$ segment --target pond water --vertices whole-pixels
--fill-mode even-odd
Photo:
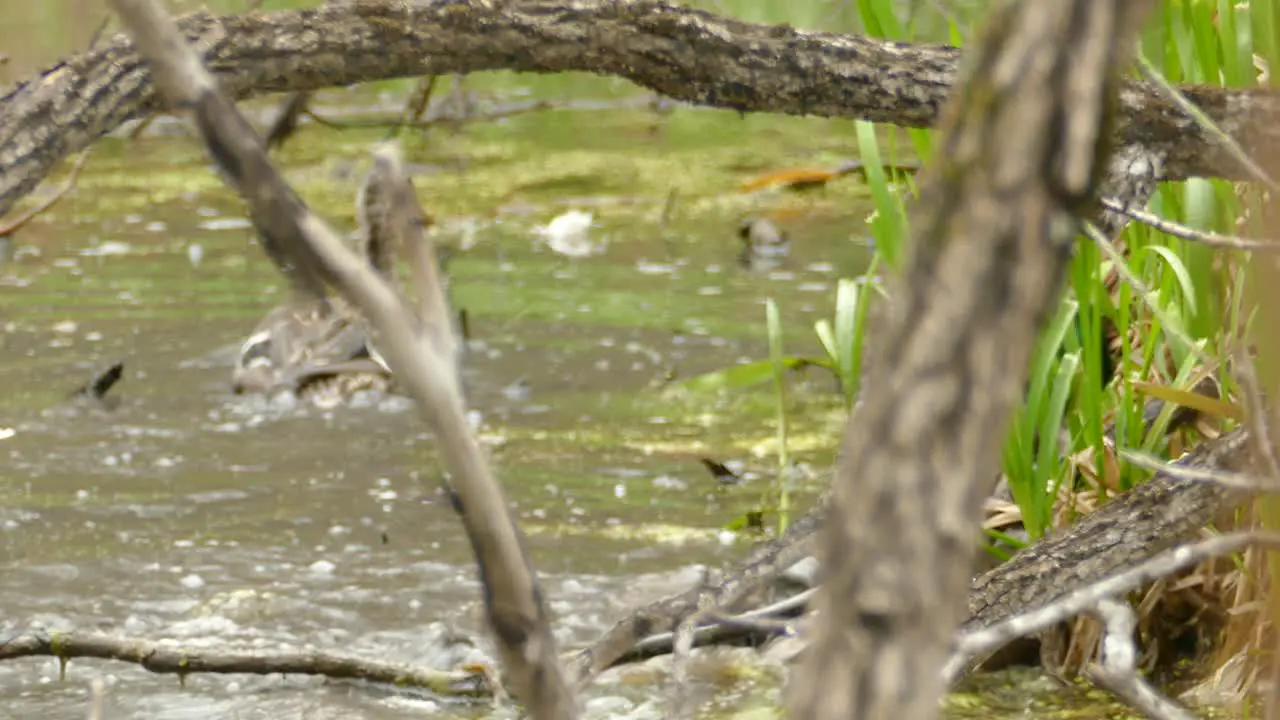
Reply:
[[[438,464],[431,439],[407,402],[383,398],[327,410],[277,399],[232,396],[229,369],[240,342],[286,289],[257,245],[233,193],[221,184],[185,124],[162,118],[135,139],[122,132],[96,146],[73,192],[0,251],[0,635],[32,628],[82,628],[203,648],[256,651],[314,647],[402,663],[451,668],[471,653],[459,634],[485,641],[470,548],[438,486]],[[862,273],[869,258],[867,190],[855,176],[810,192],[738,192],[756,174],[795,167],[830,168],[857,154],[852,123],[677,108],[667,115],[651,112],[648,95],[624,81],[573,75],[546,78],[493,73],[467,78],[461,90],[484,111],[549,99],[557,108],[407,135],[403,142],[421,199],[436,220],[437,241],[451,248],[451,297],[471,320],[464,375],[475,422],[530,545],[564,650],[586,645],[633,605],[697,584],[701,568],[734,561],[755,539],[723,528],[760,504],[777,472],[775,398],[768,386],[696,392],[679,381],[766,354],[763,300],[779,301],[789,352],[817,355],[813,321],[831,314],[836,282]],[[108,718],[382,718],[487,716],[490,709],[362,685],[303,678],[195,675],[182,682],[121,663],[75,660],[60,683],[58,662],[44,658],[0,663],[0,717],[84,718],[92,679],[106,679]],[[336,129],[306,123],[276,158],[307,201],[344,233],[354,227],[352,196],[386,127]],[[843,420],[841,401],[830,378],[817,371],[795,377],[786,406],[801,509],[824,484]],[[81,2],[31,4],[7,26],[8,82],[87,40],[99,23]],[[731,652],[694,672],[706,713],[775,712],[777,680],[748,671]],[[662,679],[642,674],[599,682],[588,691],[593,717],[661,717]],[[399,111],[411,80],[320,93],[312,106],[332,119],[391,118]],[[739,221],[768,215],[790,236],[792,250],[777,268],[750,271],[737,265]],[[1020,680],[1016,699],[1000,688],[952,697],[953,717],[1020,717],[1053,689]],[[592,212],[597,255],[562,257],[537,240],[536,228],[570,209]],[[66,394],[116,359],[126,365],[113,412],[73,408]],[[698,461],[703,456],[741,463],[749,480],[721,488]],[[742,16],[816,26],[777,3],[742,3]],[[822,14],[824,27],[850,30],[849,8]],[[276,105],[269,99],[245,105],[260,125]]]
[[[314,646],[404,662],[448,666],[457,660],[440,629],[474,633],[482,627],[471,555],[456,518],[437,492],[438,466],[430,439],[408,403],[383,399],[330,410],[229,393],[230,365],[239,342],[285,290],[255,242],[233,194],[221,185],[181,122],[158,122],[139,138],[115,137],[97,146],[73,194],[14,238],[0,271],[0,387],[5,388],[0,417],[0,630],[80,628],[246,650]],[[404,144],[424,203],[436,217],[440,242],[452,246],[452,299],[471,319],[465,379],[476,420],[541,571],[564,648],[584,645],[636,602],[691,586],[701,564],[720,565],[740,555],[753,539],[724,533],[723,527],[759,504],[776,467],[774,397],[767,387],[717,393],[683,389],[678,381],[765,354],[763,299],[779,300],[792,351],[817,353],[811,323],[830,314],[836,280],[859,273],[867,260],[865,189],[854,179],[813,193],[741,194],[735,188],[754,173],[791,165],[829,167],[851,151],[851,126],[680,109],[666,118],[652,115],[638,91],[596,78],[557,86],[493,75],[467,81],[482,103],[574,96],[581,106],[409,137]],[[106,675],[113,717],[411,717],[433,706],[426,700],[303,679],[154,676],[120,663],[73,661],[61,683],[56,660],[34,659],[0,664],[0,706],[15,717],[84,717],[89,679]],[[354,226],[352,196],[381,130],[332,130],[309,124],[278,157],[311,204],[345,232]],[[801,463],[800,507],[822,483],[843,414],[829,377],[802,377],[790,402],[791,449]],[[792,238],[792,251],[780,267],[756,272],[737,265],[739,219],[769,212]],[[571,208],[593,212],[599,255],[564,258],[537,241],[535,228]],[[64,397],[97,369],[119,358],[126,365],[115,412],[71,409]],[[394,111],[407,84],[321,94],[316,110],[342,116]],[[701,455],[742,462],[758,479],[722,489],[697,461]]]

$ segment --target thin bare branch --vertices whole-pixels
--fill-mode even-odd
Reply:
[[[1224,472],[1210,469],[1182,467],[1169,463],[1148,454],[1130,450],[1121,450],[1119,454],[1125,460],[1136,466],[1159,472],[1163,472],[1180,479],[1198,482],[1212,482],[1228,487],[1255,492],[1274,492],[1280,489],[1280,484],[1277,480],[1245,473]]]
[[[1124,204],[1110,197],[1103,197],[1100,202],[1105,209],[1122,214],[1166,234],[1182,239],[1214,247],[1247,251],[1280,252],[1280,241],[1276,240],[1247,238],[1196,229],[1174,221],[1163,218],[1153,213]]]
[[[36,217],[52,208],[65,195],[74,187],[80,173],[91,152],[87,148],[78,155],[63,186],[39,204],[11,221],[0,225],[0,238],[12,235],[30,222]]]
[[[103,659],[132,663],[152,673],[182,675],[198,673],[271,675],[276,674],[301,674],[423,688],[442,695],[483,696],[488,694],[482,679],[474,673],[462,671],[439,671],[315,650],[269,653],[241,652],[223,648],[185,648],[176,643],[160,642],[81,631],[57,632],[40,630],[24,632],[0,639],[0,661],[26,657],[53,657],[65,662],[79,658]]]
[[[418,79],[400,114],[399,124],[402,128],[408,123],[418,123],[427,109],[439,79],[435,74]],[[398,127],[395,132],[400,132]]]
[[[425,118],[412,114],[408,109],[398,118],[333,119],[310,109],[303,110],[304,114],[320,125],[339,130],[365,128],[414,129],[425,130],[445,125],[457,126],[467,124],[493,122],[523,115],[572,107],[570,102],[547,100],[535,100],[462,116],[446,111],[431,114]],[[636,104],[623,101],[615,104],[620,107]]]
[[[1092,612],[1104,623],[1105,633],[1102,643],[1102,662],[1086,670],[1086,675],[1096,684],[1110,690],[1120,698],[1152,720],[1196,720],[1195,716],[1174,701],[1159,692],[1139,674],[1136,661],[1138,654],[1135,647],[1134,636],[1137,626],[1137,615],[1128,604],[1116,599],[1103,599]]]
[[[510,684],[532,717],[541,720],[576,718],[577,707],[560,670],[548,614],[536,577],[505,500],[468,425],[457,370],[457,356],[441,288],[429,288],[422,318],[416,317],[405,301],[372,267],[347,248],[340,237],[298,199],[268,159],[261,139],[221,92],[175,24],[153,0],[111,0],[133,34],[139,52],[146,58],[156,86],[175,108],[192,110],[212,157],[249,204],[258,229],[277,239],[283,258],[311,271],[304,276],[331,281],[349,302],[358,307],[378,333],[383,356],[436,437],[452,487],[447,487],[478,559],[489,623],[497,641]],[[374,155],[375,171],[389,175],[403,235],[412,242],[421,242],[422,214],[396,148],[382,146]]]
[[[292,137],[297,130],[300,116],[304,114],[311,115],[307,107],[312,96],[311,92],[296,92],[288,95],[278,109],[275,117],[268,126],[265,135],[265,142],[268,149],[279,149]]]
[[[721,610],[713,611],[706,616],[708,622],[697,627],[694,636],[694,645],[710,641],[722,627],[748,628],[759,622],[766,626],[778,622],[772,618],[791,613],[806,607],[816,591],[811,588],[776,602],[735,615],[727,615]],[[671,649],[675,641],[675,632],[669,631],[647,636],[636,643],[631,649],[635,655],[655,655]]]
[[[87,47],[91,49],[97,46],[103,35],[110,23],[111,16],[108,13],[101,21],[91,36]]]
[[[742,615],[727,615],[714,611],[707,614],[707,619],[716,625],[746,631],[763,635],[776,634],[794,635],[797,631],[796,623],[790,620],[766,618],[749,618]]]

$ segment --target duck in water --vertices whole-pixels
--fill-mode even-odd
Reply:
[[[334,407],[359,391],[385,392],[390,386],[391,372],[373,344],[369,327],[358,311],[341,298],[328,296],[317,298],[298,294],[287,303],[273,309],[265,316],[242,346],[233,373],[233,389],[237,394],[254,393],[276,394],[288,392],[322,407]],[[388,181],[375,170],[368,175],[357,196],[356,207],[360,230],[358,234],[362,252],[380,275],[395,287],[399,287],[393,257],[399,243],[389,220],[390,207]]]
[[[770,220],[760,217],[751,217],[741,221],[738,227],[738,235],[741,241],[741,249],[737,259],[740,266],[753,270],[770,270],[776,268],[789,251],[789,241],[785,233],[776,227]]]

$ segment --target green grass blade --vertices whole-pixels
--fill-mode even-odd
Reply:
[[[875,214],[870,224],[877,248],[891,268],[899,269],[902,248],[905,242],[906,227],[903,215],[885,174],[874,125],[868,122],[859,121],[855,124],[860,156],[866,171],[867,183],[872,193]]]
[[[783,329],[777,305],[772,297],[766,300],[766,319],[770,356],[773,372],[776,401],[776,414],[779,472],[777,480],[778,499],[779,533],[784,532],[789,524],[790,504],[790,461],[788,449],[788,433],[786,407],[786,389],[787,359],[784,352]]]
[[[683,381],[678,384],[691,390],[702,392],[749,388],[773,380],[777,372],[777,363],[772,358],[735,365],[696,376]],[[793,356],[782,358],[781,364],[787,370],[795,370],[811,365],[829,366],[825,362],[807,358]]]

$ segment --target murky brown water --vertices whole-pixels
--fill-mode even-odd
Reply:
[[[193,649],[215,645],[246,651],[314,646],[388,660],[453,667],[461,657],[441,636],[441,628],[473,633],[480,629],[470,550],[449,507],[437,496],[433,448],[406,402],[380,398],[331,411],[228,393],[230,365],[237,344],[280,294],[280,281],[235,216],[235,202],[208,176],[196,147],[180,138],[156,137],[102,146],[74,195],[16,239],[12,256],[0,266],[0,580],[0,635],[34,627],[92,629],[156,640],[170,637]],[[746,546],[722,541],[717,530],[759,501],[766,480],[722,492],[695,460],[701,454],[746,461],[767,478],[773,432],[768,390],[697,396],[660,387],[668,375],[689,376],[764,354],[762,298],[780,297],[797,350],[814,351],[811,321],[828,313],[839,267],[853,275],[867,254],[845,231],[867,211],[821,212],[792,221],[794,255],[770,275],[736,267],[733,226],[744,202],[696,201],[664,233],[654,220],[667,188],[636,187],[642,204],[602,202],[596,233],[609,242],[603,255],[577,260],[560,257],[533,242],[532,227],[576,202],[509,199],[481,217],[440,214],[445,229],[478,222],[478,242],[451,265],[455,302],[470,309],[475,340],[465,363],[470,396],[499,476],[528,534],[565,649],[588,642],[629,606],[697,582],[697,565],[728,562]],[[53,659],[0,662],[0,717],[84,717],[89,679],[106,676],[113,718],[280,717],[422,717],[424,710],[480,712],[365,686],[278,677],[155,676],[119,662],[73,661],[63,683]],[[800,459],[823,468],[834,444],[840,413],[829,382],[819,376],[793,402]],[[61,400],[97,368],[116,358],[127,363],[116,412],[71,412]],[[593,692],[631,697],[605,714],[644,713],[654,688],[611,687]],[[614,142],[607,125],[578,143],[608,149]],[[423,194],[457,180],[426,176]],[[347,197],[355,179],[340,175],[334,194]],[[308,173],[305,159],[290,166],[294,176]]]

